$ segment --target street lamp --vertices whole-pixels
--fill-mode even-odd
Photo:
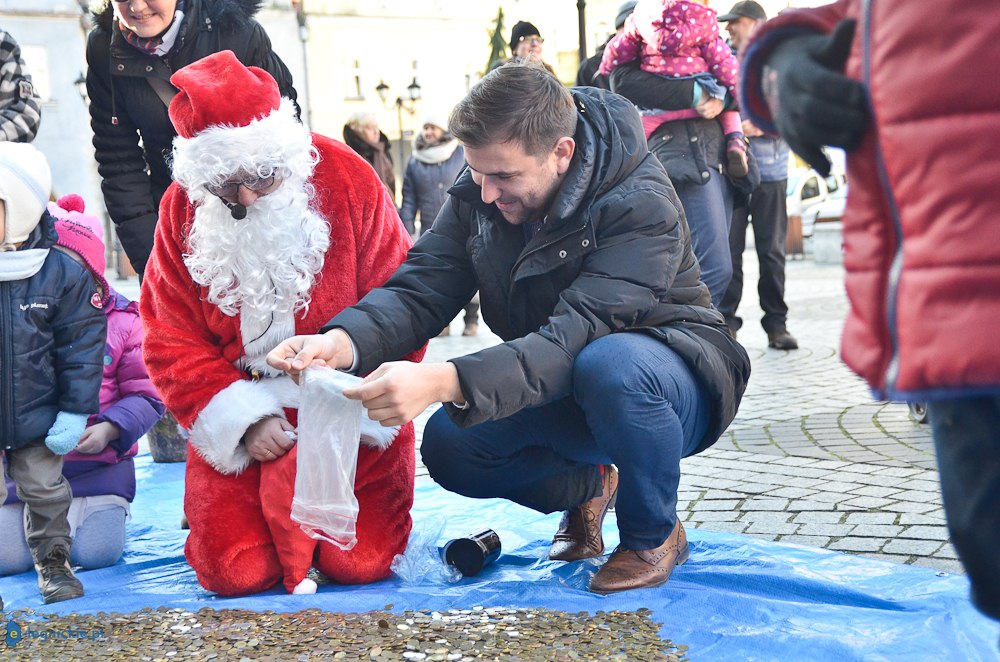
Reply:
[[[86,84],[87,82],[84,73],[81,71],[78,76],[73,82],[73,84],[85,105],[87,105],[89,101]]]
[[[404,146],[403,117],[402,113],[404,109],[412,115],[416,112],[415,103],[421,99],[421,87],[414,76],[411,83],[406,88],[408,98],[404,99],[402,96],[396,96],[395,103],[397,110],[397,115],[399,135],[399,158],[401,167],[405,167],[403,160],[405,156]],[[379,83],[375,89],[384,105],[389,97],[390,86],[385,83],[383,79]]]

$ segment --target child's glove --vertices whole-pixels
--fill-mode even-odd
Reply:
[[[45,439],[45,445],[54,453],[58,455],[65,455],[76,447],[85,429],[88,418],[87,414],[79,414],[70,412],[60,411],[57,416]]]

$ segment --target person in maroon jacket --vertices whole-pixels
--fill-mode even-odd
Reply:
[[[757,30],[743,56],[742,103],[756,126],[780,132],[792,149],[825,175],[831,167],[820,146],[833,145],[847,149],[850,192],[843,220],[847,293],[852,303],[842,340],[842,355],[850,367],[867,380],[878,399],[926,401],[936,447],[945,512],[952,541],[971,581],[974,604],[987,615],[1000,620],[1000,395],[1000,357],[992,331],[1000,321],[1000,244],[995,239],[1000,200],[995,191],[1000,154],[992,137],[1000,120],[1000,86],[986,85],[1000,64],[994,23],[982,20],[995,8],[986,0],[946,0],[932,4],[871,0],[843,0],[823,7],[786,11]]]

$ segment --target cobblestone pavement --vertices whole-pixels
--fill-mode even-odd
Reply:
[[[816,265],[811,259],[789,260],[786,273],[789,328],[801,344],[799,351],[770,350],[758,320],[762,314],[756,300],[756,256],[749,250],[744,259],[747,286],[740,312],[746,323],[738,336],[752,358],[753,374],[736,420],[713,448],[683,461],[678,509],[686,526],[734,532],[765,539],[820,547],[958,573],[963,572],[946,533],[930,431],[912,420],[905,405],[873,402],[866,385],[845,367],[838,357],[839,338],[847,304],[843,289],[843,269],[836,265]],[[482,323],[477,337],[461,337],[461,319],[452,322],[452,336],[432,339],[425,361],[440,361],[500,342]],[[138,296],[135,280],[111,282],[129,296]],[[416,419],[418,444],[433,407]],[[418,480],[430,480],[418,454]]]

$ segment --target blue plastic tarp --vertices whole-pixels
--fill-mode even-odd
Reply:
[[[692,556],[663,587],[602,596],[587,592],[586,585],[603,558],[570,564],[547,561],[548,542],[557,525],[558,515],[545,516],[501,500],[472,500],[448,493],[426,480],[418,485],[414,510],[416,543],[410,553],[431,563],[433,549],[447,540],[490,527],[502,538],[503,554],[476,577],[449,584],[437,571],[406,582],[396,577],[367,586],[343,587],[324,584],[316,595],[288,595],[281,587],[245,598],[220,598],[200,588],[182,553],[186,533],[181,531],[183,464],[154,464],[147,455],[137,458],[139,490],[128,531],[129,540],[124,558],[113,567],[78,573],[87,593],[84,598],[51,605],[42,605],[33,572],[0,579],[0,590],[9,610],[24,608],[55,614],[136,611],[145,607],[226,608],[284,611],[318,608],[330,611],[359,612],[393,606],[393,611],[428,608],[436,610],[479,606],[538,607],[572,612],[650,609],[665,638],[690,646],[691,660],[985,660],[999,660],[1000,626],[978,613],[969,602],[967,578],[814,548],[763,541],[740,535],[688,529]],[[609,551],[618,540],[613,516],[608,518],[604,535]]]

